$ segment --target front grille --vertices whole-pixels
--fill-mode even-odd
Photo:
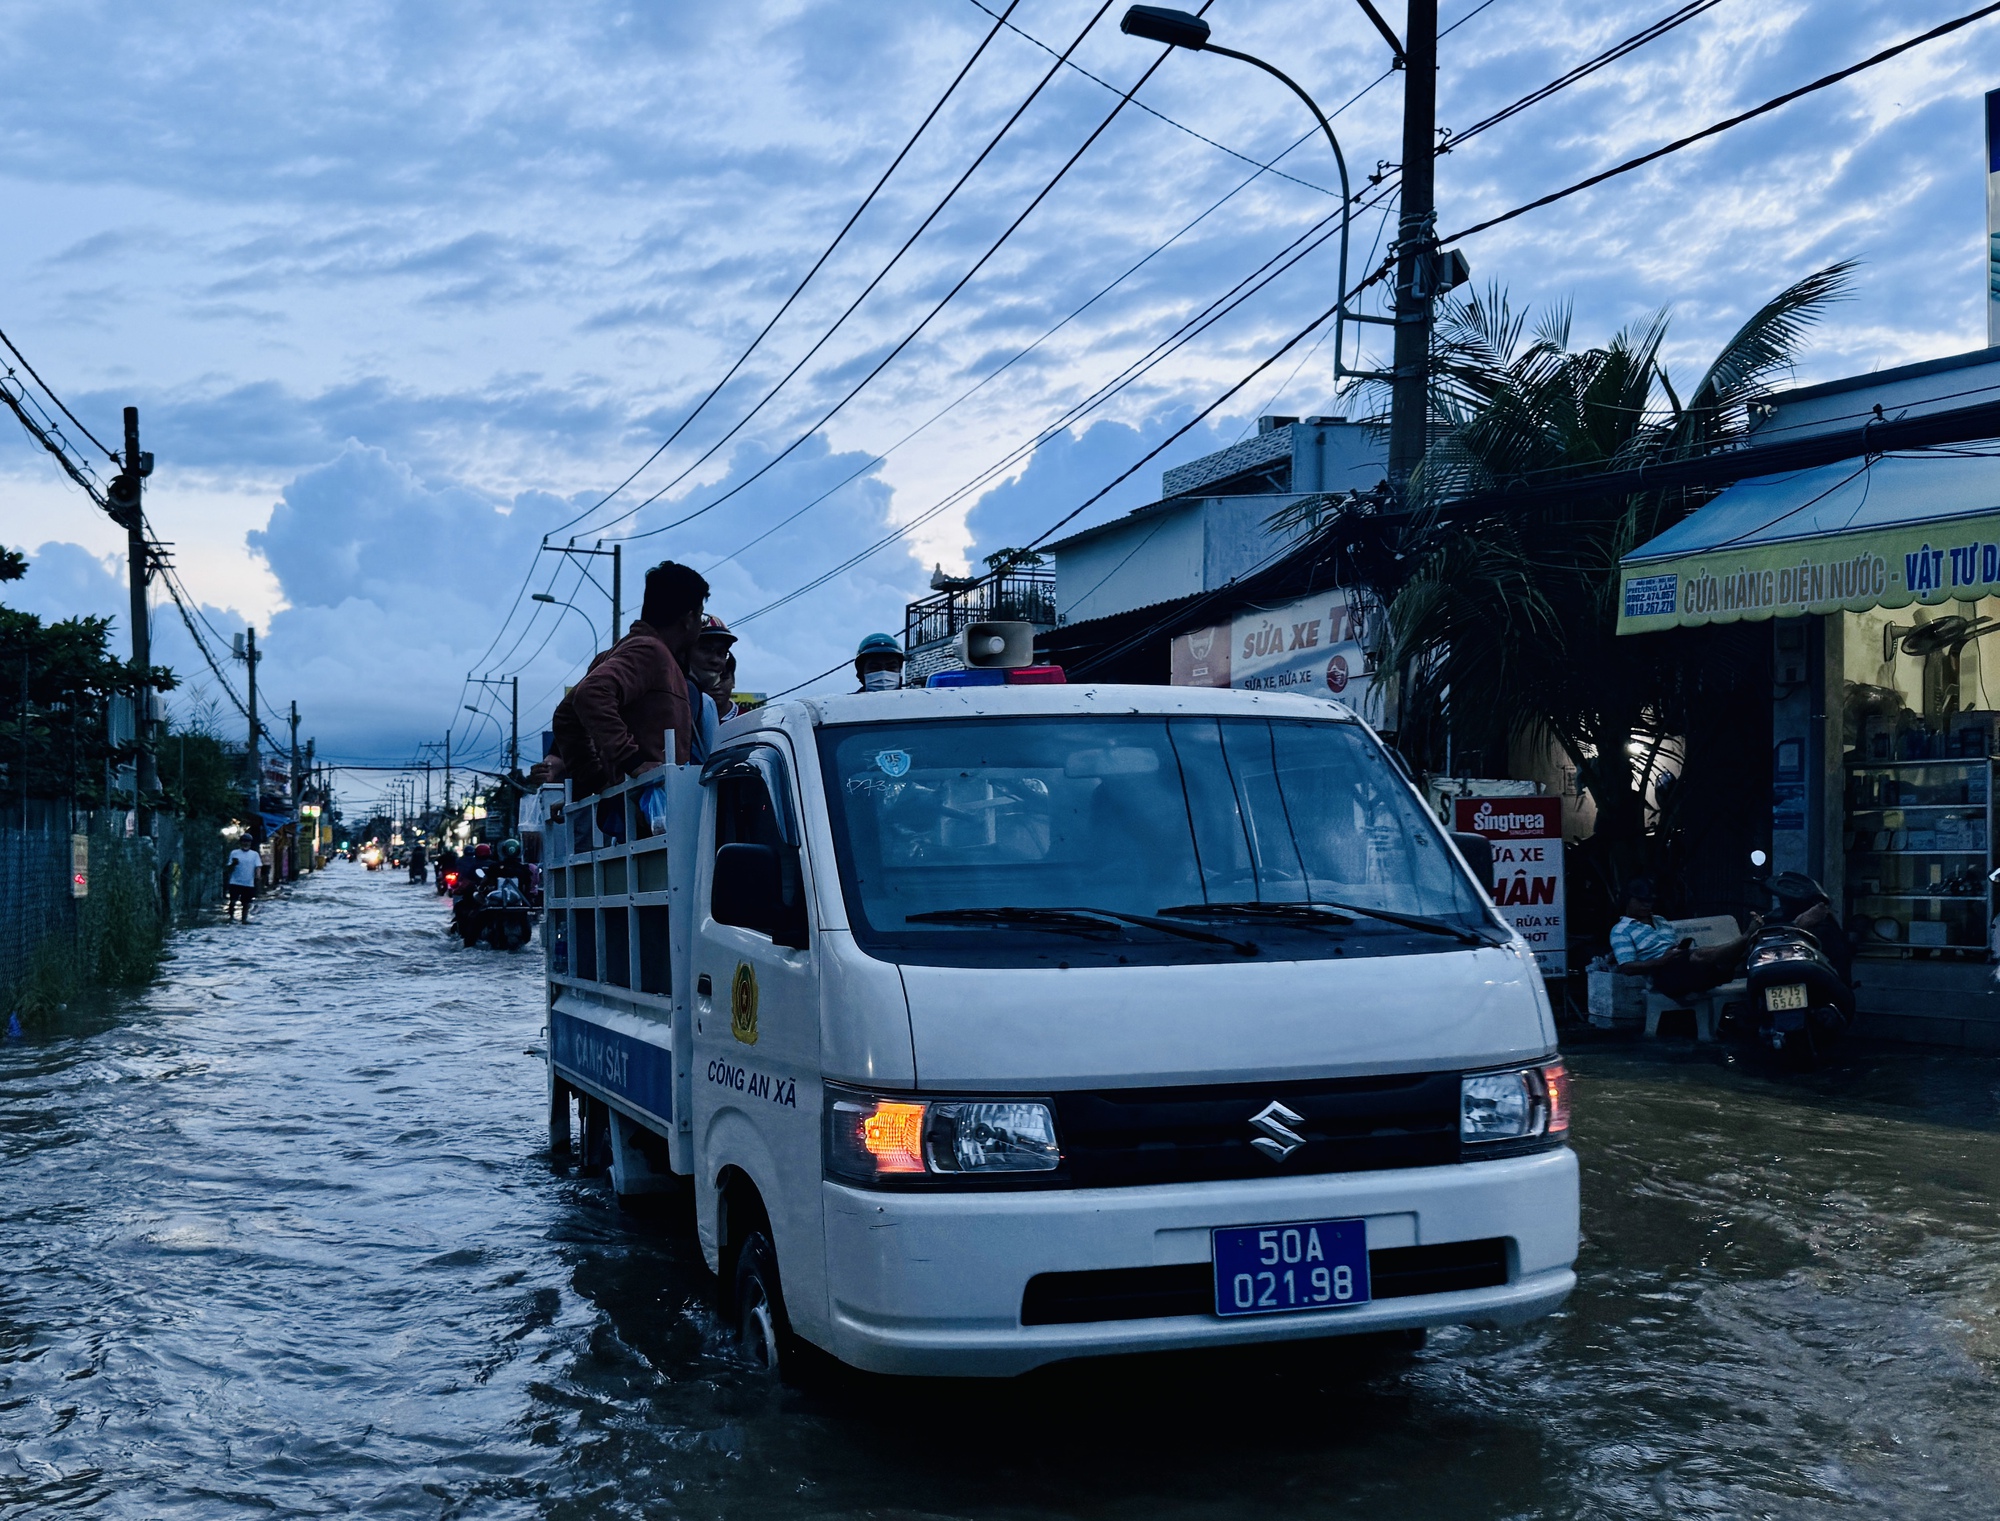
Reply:
[[[1038,1274],[1029,1281],[1022,1301],[1023,1325],[1068,1324],[1213,1314],[1213,1265],[1205,1262],[1152,1267]],[[1507,1251],[1504,1237],[1474,1241],[1376,1250],[1369,1253],[1371,1299],[1382,1300],[1504,1285],[1507,1281]]]
[[[1292,1083],[1153,1089],[1116,1089],[1058,1093],[1054,1098],[1069,1187],[1091,1188],[1358,1171],[1450,1164],[1460,1161],[1458,1126],[1460,1074],[1455,1071]],[[1303,1118],[1294,1128],[1306,1143],[1278,1162],[1252,1145],[1259,1134],[1249,1121],[1274,1099]]]

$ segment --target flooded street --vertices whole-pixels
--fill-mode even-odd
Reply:
[[[1099,1517],[2000,1516],[2000,1060],[1873,1053],[1832,1074],[1776,1082],[1702,1053],[1581,1048],[1574,1057],[1586,1235],[1577,1294],[1560,1316],[1516,1332],[1443,1332],[1408,1363],[1360,1365],[1319,1349],[1050,1370],[1021,1382],[911,1385],[855,1377],[801,1393],[773,1389],[734,1363],[709,1311],[710,1287],[683,1206],[622,1213],[602,1182],[551,1169],[544,1149],[539,956],[460,950],[439,932],[446,912],[428,889],[342,863],[237,925],[186,934],[155,989],[0,1047],[0,1516]]]

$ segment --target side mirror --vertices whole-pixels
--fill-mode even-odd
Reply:
[[[787,902],[784,887],[786,874],[777,849],[766,844],[734,843],[721,846],[715,858],[711,890],[711,915],[717,922],[745,928],[771,937],[775,943],[795,949],[806,949],[807,941],[803,901]],[[795,886],[793,898],[803,900]],[[791,875],[798,882],[796,867]]]
[[[1495,890],[1493,849],[1490,837],[1474,832],[1453,832],[1452,839],[1475,875],[1491,896]]]

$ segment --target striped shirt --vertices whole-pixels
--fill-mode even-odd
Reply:
[[[1628,916],[1620,919],[1611,931],[1610,942],[1615,961],[1620,965],[1657,960],[1673,948],[1679,939],[1667,921],[1656,916],[1649,923]]]

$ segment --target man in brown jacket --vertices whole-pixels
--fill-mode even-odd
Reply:
[[[667,735],[673,735],[673,763],[686,764],[692,759],[693,719],[685,667],[701,625],[708,584],[693,568],[667,560],[647,571],[641,617],[613,648],[597,656],[585,676],[557,706],[552,725],[559,755],[580,796],[667,762]]]

